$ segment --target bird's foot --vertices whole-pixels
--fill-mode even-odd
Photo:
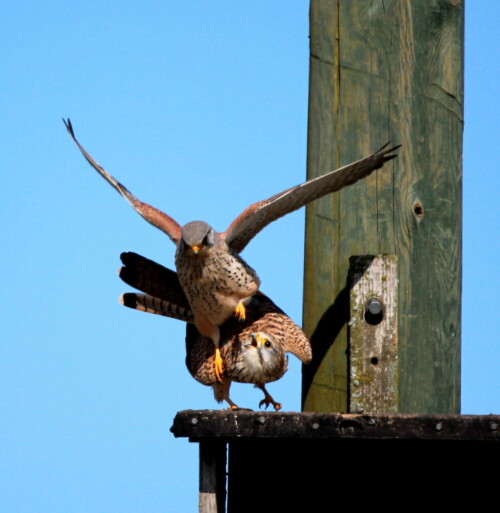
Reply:
[[[237,319],[241,322],[243,322],[246,318],[246,314],[245,305],[244,307],[243,302],[240,301],[237,306],[235,311],[235,315]]]
[[[223,380],[223,370],[224,370],[222,357],[221,357],[219,348],[217,346],[215,350],[214,367],[216,378],[218,382],[222,382]]]
[[[247,408],[243,408],[239,407],[233,403],[228,409],[230,411],[247,411],[251,412],[254,410]]]
[[[227,410],[232,411],[253,411],[253,410],[246,408],[241,408],[236,405],[229,397],[229,395],[228,395],[225,397],[224,398],[229,405],[229,406],[227,409]]]
[[[259,408],[261,408],[265,403],[265,405],[266,410],[271,403],[276,411],[278,411],[282,408],[282,404],[275,401],[274,400],[269,394],[266,394],[264,398],[264,399],[259,402]]]
[[[257,388],[261,389],[261,390],[264,394],[264,399],[259,402],[259,407],[262,407],[265,403],[266,409],[271,404],[272,404],[276,412],[282,408],[282,404],[281,403],[277,403],[268,392],[263,384],[261,385],[256,385]]]

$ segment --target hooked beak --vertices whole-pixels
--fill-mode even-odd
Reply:
[[[201,248],[198,246],[191,246],[190,248],[196,256],[197,255],[198,255],[200,251]]]
[[[256,333],[251,333],[252,342],[252,346],[257,348],[261,346],[263,342],[262,337],[260,334]]]

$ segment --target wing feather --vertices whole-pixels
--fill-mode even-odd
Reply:
[[[181,227],[175,220],[163,212],[139,200],[122,184],[118,181],[110,174],[98,163],[90,155],[81,145],[76,138],[74,132],[70,119],[65,120],[63,117],[63,121],[71,137],[85,158],[89,163],[112,187],[116,189],[121,196],[125,198],[136,211],[148,222],[168,235],[174,243],[177,243],[180,237]]]
[[[265,200],[253,204],[248,207],[234,220],[226,231],[222,234],[231,250],[239,254],[254,236],[266,226],[275,220],[321,197],[350,185],[367,176],[376,169],[380,168],[388,161],[394,158],[398,155],[393,153],[400,145],[387,149],[389,142],[374,153],[360,160],[281,192]]]

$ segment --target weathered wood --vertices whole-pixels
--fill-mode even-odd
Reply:
[[[464,489],[476,492],[476,488],[470,488],[470,471],[490,479],[495,476],[497,461],[491,455],[500,442],[500,415],[473,416],[467,415],[365,414],[361,415],[330,413],[235,412],[215,410],[188,410],[177,413],[171,431],[178,437],[189,437],[190,441],[205,444],[217,444],[228,447],[227,513],[292,511],[296,511],[298,506],[306,504],[308,511],[332,511],[339,506],[332,502],[332,493],[339,491],[345,496],[355,498],[357,506],[362,501],[373,503],[373,498],[387,492],[387,486],[413,497],[416,489],[430,503],[443,494],[443,480],[457,484],[467,481]],[[320,464],[326,461],[335,463],[331,465]],[[224,484],[223,475],[217,483]]]
[[[200,459],[199,506],[199,513],[225,513],[226,479],[226,447],[224,443],[219,440],[206,440],[200,442]]]
[[[403,145],[398,158],[366,179],[335,194],[323,198],[307,206],[304,293],[304,328],[312,340],[314,361],[303,369],[303,411],[348,411],[347,325],[349,318],[349,294],[346,286],[350,256],[364,254],[397,254],[399,278],[398,316],[399,336],[399,412],[458,413],[460,406],[460,344],[462,135],[463,129],[463,2],[458,0],[311,0],[310,19],[310,79],[308,141],[308,179],[364,156],[389,140]]]
[[[483,416],[443,414],[438,415],[396,414],[359,414],[276,412],[236,412],[213,410],[185,410],[177,413],[171,430],[176,437],[188,437],[195,442],[206,439],[225,440],[251,438],[322,439],[411,440],[500,441],[500,415],[487,415]]]
[[[349,412],[354,413],[394,413],[398,411],[398,370],[397,303],[398,280],[397,275],[397,258],[393,255],[365,256],[351,257],[350,278],[349,362]]]

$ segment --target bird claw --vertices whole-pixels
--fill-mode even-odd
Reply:
[[[243,408],[236,406],[238,405],[233,404],[227,409],[230,411],[247,411],[251,412],[254,410],[247,408]]]
[[[275,410],[275,411],[279,411],[282,407],[282,404],[274,401],[271,396],[267,396],[259,402],[259,408],[260,408],[265,404],[266,411],[270,404],[272,404]]]
[[[243,322],[246,318],[246,314],[245,305],[244,307],[243,302],[240,301],[237,306],[235,310],[235,315],[237,319],[241,322]]]
[[[219,348],[216,348],[215,352],[214,365],[215,375],[218,382],[223,382],[223,370],[224,370],[222,357],[221,357]]]

